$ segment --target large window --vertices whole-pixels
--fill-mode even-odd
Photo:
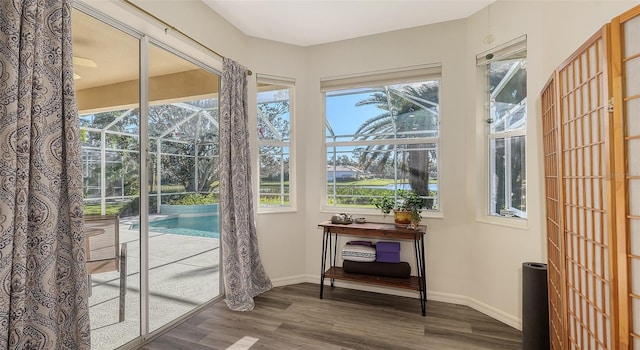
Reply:
[[[291,146],[292,110],[293,80],[271,77],[257,74],[257,117],[259,156],[259,209],[263,210],[292,207],[292,186],[293,178],[291,172]]]
[[[488,165],[488,215],[526,218],[526,145],[527,99],[526,42],[523,37],[485,54],[478,55],[478,64],[486,74],[486,86],[485,95],[487,103],[486,108]]]
[[[325,96],[325,116],[326,130],[325,135],[326,157],[326,207],[355,208],[373,208],[372,200],[386,195],[397,196],[398,190],[412,190],[425,199],[426,210],[439,211],[438,164],[439,128],[440,112],[439,106],[440,92],[440,67],[429,66],[406,70],[355,77],[322,80],[321,86]]]

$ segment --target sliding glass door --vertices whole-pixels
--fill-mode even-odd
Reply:
[[[90,281],[90,312],[92,345],[94,349],[114,349],[140,336],[140,312],[141,308],[139,259],[140,235],[139,225],[140,185],[140,155],[139,44],[139,40],[133,35],[96,19],[75,9],[72,15],[74,53],[74,77],[81,129],[84,187],[84,206],[88,277]]]
[[[150,43],[148,64],[149,76],[148,144],[149,150],[148,176],[149,192],[149,325],[151,332],[161,327],[219,294],[219,264],[218,183],[218,76],[200,68],[175,52]]]
[[[163,328],[198,307],[220,295],[220,268],[218,209],[218,103],[219,77],[214,71],[178,52],[112,19],[81,6],[73,12],[74,73],[83,148],[83,165],[85,208],[85,236],[87,243],[87,266],[91,292],[89,300],[93,349],[110,349],[135,345],[156,330]]]

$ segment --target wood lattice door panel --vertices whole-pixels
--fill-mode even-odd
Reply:
[[[620,163],[616,174],[621,174],[624,180],[620,185],[620,199],[624,204],[620,205],[620,235],[623,239],[619,246],[626,254],[626,262],[619,264],[625,275],[620,280],[624,284],[621,288],[624,294],[619,297],[629,310],[627,314],[629,327],[627,340],[631,349],[640,349],[640,7],[637,7],[619,17],[621,35],[620,39],[621,63],[623,82],[621,90],[623,105],[619,114],[620,129],[624,130],[620,136],[622,143],[621,152],[625,161]],[[627,334],[620,334],[621,338]]]
[[[613,19],[584,44],[558,69],[542,93],[542,109],[547,217],[548,273],[551,344],[553,349],[640,349],[640,5]]]
[[[552,350],[562,350],[564,342],[563,316],[564,264],[562,219],[561,210],[562,187],[558,184],[561,179],[559,175],[559,129],[556,110],[556,77],[554,76],[546,85],[542,93],[542,112],[545,177],[545,188],[547,213],[546,224],[547,231],[549,307],[550,329],[550,345]]]
[[[616,340],[613,335],[616,324],[614,313],[614,289],[611,284],[612,254],[611,247],[613,227],[611,208],[611,183],[610,179],[612,154],[608,107],[607,40],[609,27],[605,26],[592,37],[557,70],[554,77],[542,92],[547,218],[548,271],[551,345],[553,349],[615,349]]]
[[[603,34],[607,31],[607,27],[592,38],[558,70],[558,87],[560,118],[560,139],[563,198],[562,202],[565,275],[567,322],[568,349],[612,349],[611,294],[609,263],[610,255],[610,220],[608,211],[606,177],[609,173],[608,124],[608,114],[605,109],[606,94]]]

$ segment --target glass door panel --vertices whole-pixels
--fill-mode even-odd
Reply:
[[[74,8],[72,16],[74,57],[74,77],[81,131],[84,190],[85,239],[87,243],[87,268],[91,294],[89,300],[92,349],[114,349],[140,336],[140,236],[139,227],[140,179],[139,124],[139,40],[130,35]]]
[[[156,45],[149,44],[149,114],[148,119],[149,141],[148,173],[149,197],[149,330],[154,331],[220,294],[219,269],[220,254],[218,214],[219,193],[218,188],[218,98],[219,76],[205,70],[183,58]]]

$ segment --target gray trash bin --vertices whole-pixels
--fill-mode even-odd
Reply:
[[[549,313],[548,300],[547,277],[547,265],[543,263],[529,262],[525,262],[522,266],[522,336],[523,350],[546,350],[550,348],[549,333]]]

